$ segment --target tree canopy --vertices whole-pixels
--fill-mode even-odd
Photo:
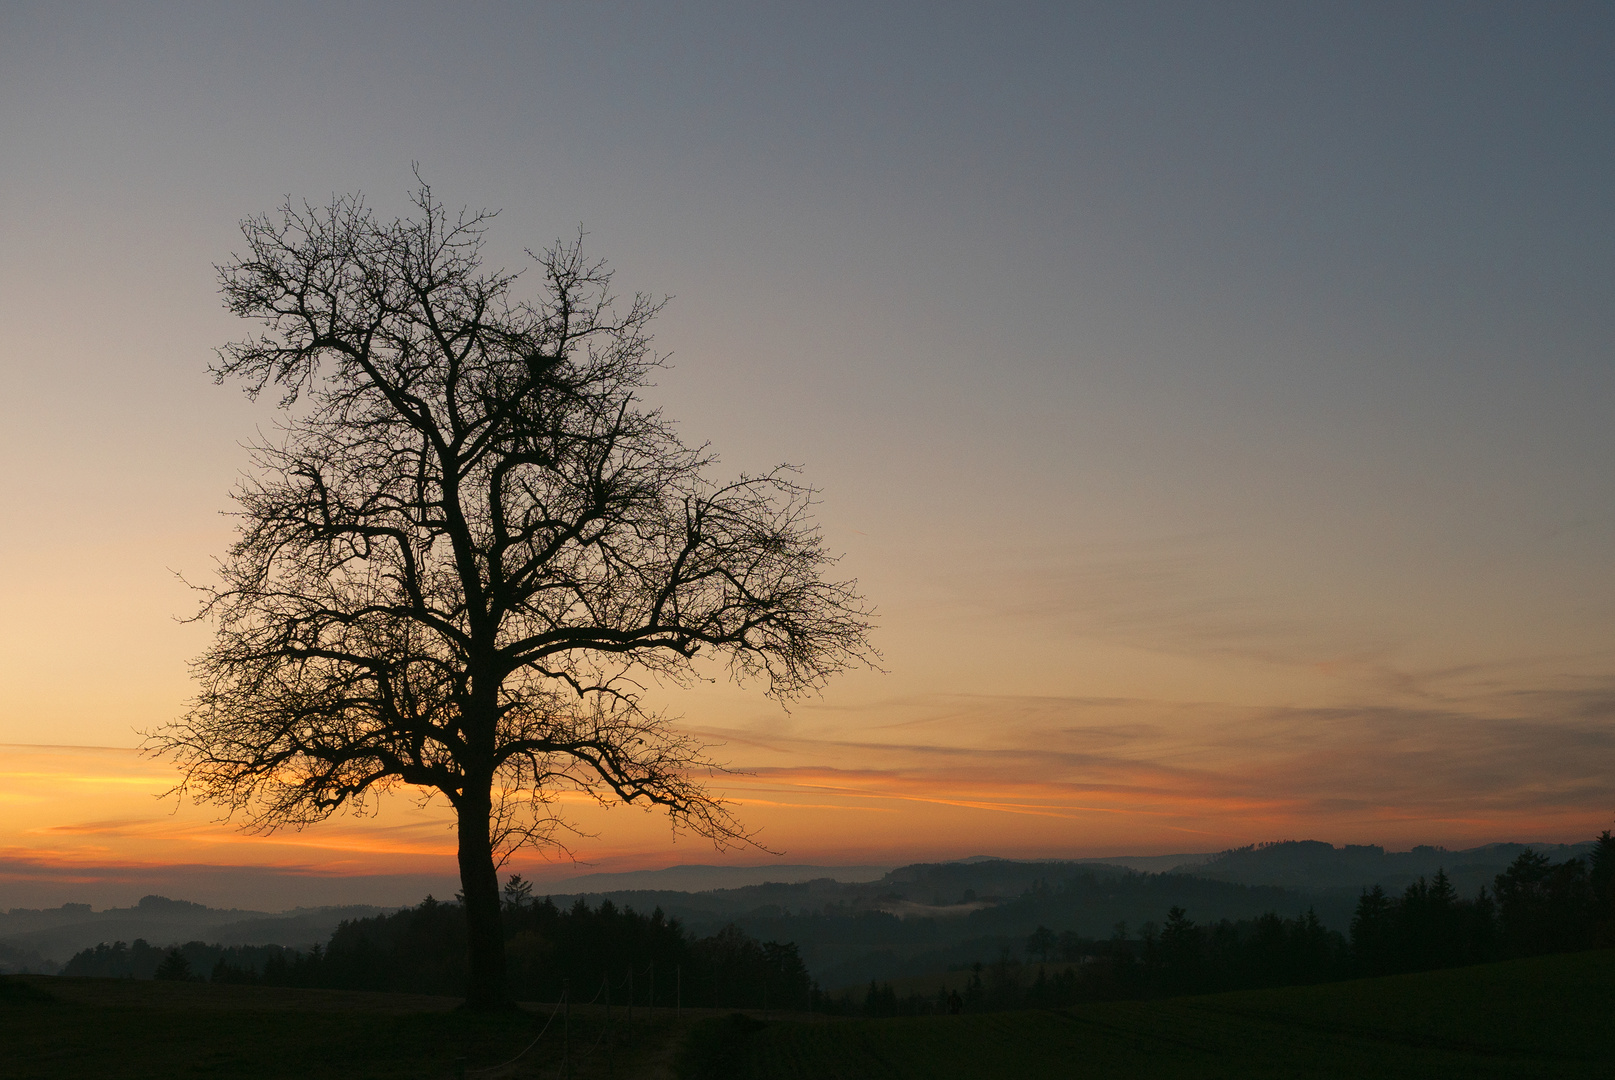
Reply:
[[[850,665],[869,661],[869,610],[852,582],[839,580],[811,515],[814,492],[789,468],[716,479],[713,453],[685,442],[643,395],[660,364],[648,331],[662,304],[642,294],[619,303],[606,265],[585,257],[581,237],[532,256],[543,281],[535,299],[517,298],[521,276],[482,267],[488,212],[450,215],[422,183],[410,217],[384,221],[356,196],[244,221],[245,250],[219,269],[226,306],[262,330],[219,351],[214,377],[278,395],[280,424],[251,448],[252,469],[237,491],[239,535],[220,562],[217,583],[201,586],[217,636],[193,667],[201,688],[189,714],[152,735],[148,746],[178,759],[184,792],[222,804],[258,828],[306,825],[400,785],[444,795],[456,811],[472,955],[473,999],[496,1003],[504,994],[498,942],[497,862],[525,842],[555,840],[555,795],[563,789],[664,808],[676,824],[725,844],[746,833],[702,781],[704,749],[644,702],[649,684],[690,682],[704,654],[778,699],[799,697]]]

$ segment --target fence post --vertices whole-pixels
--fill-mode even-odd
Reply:
[[[570,980],[564,978],[562,999],[563,1007],[563,1052],[562,1075],[569,1078],[571,1074],[570,1067],[570,1050],[569,1031],[570,1001],[569,986]]]
[[[614,1056],[612,1032],[611,996],[608,969],[603,981],[605,1004],[605,1041],[607,1053],[608,1076],[614,1076]]]
[[[626,1045],[631,1048],[633,1039],[633,1011],[635,994],[634,973],[632,966],[632,960],[628,971],[628,996],[626,1030]]]
[[[682,1011],[682,968],[679,964],[676,968],[676,1019],[681,1019]]]

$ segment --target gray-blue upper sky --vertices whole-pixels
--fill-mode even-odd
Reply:
[[[881,610],[889,675],[852,678],[826,700],[874,723],[947,694],[996,694],[995,722],[1016,732],[1019,700],[1069,699],[1072,730],[1083,726],[1081,699],[1375,711],[1361,738],[1445,709],[1442,743],[1453,754],[1494,752],[1493,722],[1554,724],[1610,696],[1615,647],[1615,8],[1600,4],[360,5],[17,5],[0,9],[0,504],[0,741],[127,743],[177,709],[203,629],[171,623],[190,603],[166,571],[202,572],[227,539],[226,492],[245,459],[235,445],[271,415],[205,378],[211,348],[242,332],[219,310],[213,269],[235,246],[240,217],[357,190],[385,211],[402,210],[414,162],[448,203],[501,208],[490,251],[504,265],[581,224],[626,289],[675,294],[657,336],[674,357],[657,400],[736,469],[793,460],[823,489],[826,529]],[[789,718],[726,698],[702,705],[727,721],[834,735],[834,709]],[[1608,815],[1608,761],[1563,736],[1591,823]],[[1359,729],[1330,712],[1340,740]]]

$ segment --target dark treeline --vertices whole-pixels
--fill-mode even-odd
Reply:
[[[157,977],[187,979],[206,974],[222,965],[241,970],[261,971],[268,967],[286,967],[298,957],[297,951],[276,945],[260,946],[224,946],[196,941],[162,948],[151,945],[143,939],[136,939],[132,945],[123,942],[103,943],[80,952],[71,958],[59,974],[67,976],[152,979]]]
[[[659,908],[647,916],[605,900],[592,909],[581,898],[569,908],[560,908],[549,899],[534,900],[528,885],[514,877],[504,891],[504,920],[511,989],[519,999],[555,1001],[568,991],[573,1001],[610,1000],[615,1004],[803,1008],[809,1004],[810,979],[794,945],[758,942],[731,925],[706,939],[693,939],[676,919],[666,919]],[[204,979],[224,983],[462,995],[467,979],[464,915],[458,904],[428,899],[417,907],[342,923],[327,943],[304,952],[275,946],[225,947],[194,942],[161,950],[144,942],[103,944],[72,957],[62,974],[110,977]]]
[[[1502,959],[1615,945],[1615,837],[1605,830],[1588,859],[1573,858],[1558,864],[1532,851],[1523,852],[1503,874],[1497,875],[1491,895],[1483,889],[1472,901],[1459,898],[1442,872],[1428,885],[1422,878],[1398,897],[1388,896],[1377,886],[1361,895],[1352,923],[1351,949],[1356,972],[1367,975],[1426,970]]]
[[[1172,906],[1163,925],[1146,924],[1136,938],[1120,923],[1111,939],[1100,941],[1039,927],[1026,941],[1023,961],[1004,948],[995,962],[971,964],[964,989],[900,997],[889,983],[871,982],[864,992],[817,997],[814,1007],[830,1012],[873,1016],[970,1010],[1063,1006],[1083,1001],[1146,997],[1302,984],[1466,965],[1540,954],[1615,946],[1615,838],[1606,830],[1589,857],[1557,863],[1528,850],[1473,899],[1459,898],[1442,870],[1430,881],[1419,879],[1395,897],[1377,886],[1361,893],[1348,937],[1323,926],[1312,912],[1290,919],[1271,913],[1252,919],[1197,925],[1182,907]]]

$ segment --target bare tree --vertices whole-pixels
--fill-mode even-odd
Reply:
[[[641,295],[617,304],[605,265],[585,259],[579,241],[533,256],[544,277],[540,300],[513,298],[517,275],[484,271],[480,254],[490,213],[449,215],[423,182],[411,217],[385,222],[356,197],[244,221],[246,251],[219,269],[228,310],[264,325],[259,335],[219,350],[215,380],[241,380],[249,396],[278,392],[282,411],[276,434],[252,447],[254,470],[237,491],[240,527],[198,616],[217,623],[214,644],[193,665],[201,687],[188,715],[148,736],[148,750],[174,757],[184,774],[176,791],[223,805],[257,829],[307,825],[344,808],[365,811],[379,794],[401,786],[444,796],[454,809],[469,946],[469,1003],[496,1008],[507,999],[496,867],[517,846],[554,840],[554,798],[563,789],[664,808],[675,823],[724,845],[747,836],[700,778],[711,767],[700,746],[642,703],[647,685],[695,679],[697,654],[718,658],[732,678],[761,681],[769,695],[789,700],[868,657],[868,610],[851,582],[827,580],[831,560],[810,517],[812,494],[787,468],[715,483],[708,451],[687,445],[640,396],[657,364],[646,329],[661,306]]]

